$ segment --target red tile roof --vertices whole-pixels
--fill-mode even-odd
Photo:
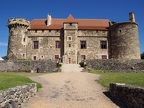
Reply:
[[[52,20],[51,25],[47,26],[47,20],[45,19],[36,19],[31,21],[31,29],[61,29],[63,28],[63,24],[66,23],[78,23],[78,29],[88,29],[103,30],[107,30],[109,26],[109,20],[105,20],[91,19],[74,19],[74,17],[70,14],[67,19],[58,19],[52,18]]]

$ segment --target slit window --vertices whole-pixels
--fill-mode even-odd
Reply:
[[[56,41],[56,48],[60,48],[60,41]]]
[[[25,38],[23,38],[23,42],[25,42]]]

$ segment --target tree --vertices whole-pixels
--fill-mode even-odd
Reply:
[[[144,59],[144,51],[141,55],[141,59]]]

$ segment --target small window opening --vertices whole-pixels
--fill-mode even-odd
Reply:
[[[51,30],[48,31],[51,32]]]
[[[37,33],[37,30],[35,30],[35,33]]]
[[[36,60],[36,56],[33,56],[33,60]]]
[[[25,42],[25,38],[23,38],[23,42]]]
[[[23,57],[25,57],[25,54],[23,54]]]
[[[69,47],[71,47],[71,44],[69,44]]]
[[[55,59],[59,59],[59,55],[55,55]]]
[[[102,59],[107,59],[107,55],[102,55]]]

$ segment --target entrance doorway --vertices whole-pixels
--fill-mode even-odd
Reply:
[[[70,64],[71,60],[72,59],[68,58],[68,64]]]

